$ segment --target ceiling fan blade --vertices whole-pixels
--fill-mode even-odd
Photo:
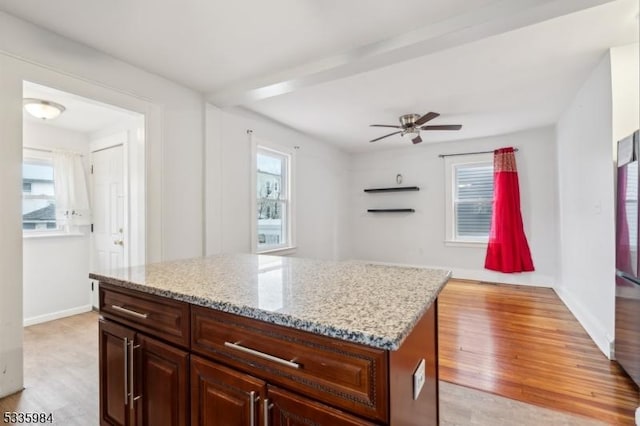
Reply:
[[[417,137],[416,135],[416,137],[412,139],[413,144],[417,144],[422,142],[422,139],[419,134]]]
[[[375,142],[387,137],[401,133],[402,133],[401,131],[397,131],[377,138],[369,141],[370,142]]]
[[[421,127],[421,130],[460,130],[462,127],[462,125],[428,125],[430,126],[425,126]]]
[[[373,124],[369,126],[372,127],[378,127],[395,128],[402,129],[402,126],[394,125],[387,125]]]
[[[440,115],[439,113],[431,112],[427,112],[429,113],[425,114],[417,120],[416,119],[415,124],[416,126],[420,126],[428,122],[429,121],[434,119]]]

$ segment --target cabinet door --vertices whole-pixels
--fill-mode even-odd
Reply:
[[[359,418],[325,405],[275,387],[269,385],[268,390],[268,404],[269,420],[266,424],[270,426],[372,426],[375,424]]]
[[[144,335],[137,334],[133,353],[135,357],[134,370],[131,374],[135,377],[134,384],[132,391],[135,402],[138,422],[138,426],[187,426],[189,418],[188,395],[188,371],[189,353]]]
[[[257,426],[263,422],[258,409],[260,401],[264,400],[266,393],[266,384],[261,380],[192,355],[191,360],[191,426]]]
[[[128,359],[129,348],[135,337],[134,331],[109,321],[100,320],[99,325],[100,404],[100,425],[105,426],[128,426],[132,424],[133,418],[132,411],[128,405],[129,385],[128,369],[130,364]]]

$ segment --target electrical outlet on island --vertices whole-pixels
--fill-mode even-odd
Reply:
[[[422,358],[413,374],[413,400],[417,400],[422,389],[425,383],[425,359]]]

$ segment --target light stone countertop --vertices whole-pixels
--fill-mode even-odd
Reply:
[[[115,285],[265,321],[267,322],[383,349],[397,350],[418,321],[431,305],[450,277],[450,271],[412,267],[387,266],[356,261],[326,261],[289,257],[242,254],[224,254],[214,256],[153,264],[90,274],[91,278]]]

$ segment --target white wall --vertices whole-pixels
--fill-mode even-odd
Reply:
[[[237,109],[224,111],[209,105],[207,109],[206,167],[207,231],[207,253],[228,252],[251,252],[251,140],[246,131],[251,128],[255,137],[289,148],[298,147],[295,151],[294,200],[296,207],[296,256],[326,259],[342,259],[348,257],[349,230],[347,224],[347,203],[348,155],[336,148],[244,110]]]
[[[351,227],[353,231],[353,258],[383,262],[441,267],[453,270],[454,277],[499,282],[552,286],[556,270],[556,245],[557,223],[556,210],[555,141],[553,128],[539,128],[512,134],[454,142],[403,147],[395,149],[354,155],[349,193],[352,201]],[[471,247],[445,245],[445,179],[444,160],[437,155],[444,154],[491,150],[512,145],[520,150],[516,154],[519,175],[522,216],[535,267],[535,272],[518,274],[504,274],[483,269],[487,245]],[[364,188],[396,186],[395,178],[398,173],[404,176],[403,186],[420,186],[419,192],[379,194],[363,193]],[[398,214],[367,214],[367,208],[414,208],[416,213]]]
[[[23,313],[22,294],[22,235],[21,214],[22,146],[22,118],[20,98],[22,97],[22,80],[7,71],[6,61],[0,54],[0,142],[2,140],[0,160],[0,239],[0,311],[0,398],[21,389],[23,385],[22,332]]]
[[[23,144],[25,148],[31,147],[35,148],[52,149],[64,149],[80,153],[84,156],[83,161],[86,165],[87,161],[86,155],[89,153],[88,136],[83,133],[60,128],[38,122],[33,119],[27,118],[25,112],[23,124]]]
[[[89,234],[86,226],[80,229],[80,235],[68,236],[26,236],[23,241],[23,286],[24,324],[29,325],[91,310],[90,302],[89,257]],[[47,149],[66,149],[83,154],[83,163],[88,164],[89,149],[88,138],[85,134],[38,123],[25,117],[23,131],[24,147],[35,147]],[[25,155],[43,156],[40,152],[27,150]]]
[[[91,310],[91,293],[90,282],[88,278],[89,268],[89,239],[88,234],[84,233],[80,235],[68,236],[52,236],[24,239],[24,270],[23,274],[24,286],[24,325],[26,326],[67,316]]]
[[[20,60],[5,59],[13,72],[23,79],[147,115],[147,207],[154,215],[148,215],[147,256],[151,260],[184,258],[201,255],[203,246],[202,157],[204,134],[204,99],[202,94],[140,69],[79,43],[53,33],[0,11],[0,52]]]
[[[557,124],[557,147],[560,238],[559,255],[560,265],[556,289],[558,294],[602,351],[608,355],[614,331],[614,266],[615,262],[614,235],[614,172],[612,156],[612,124],[611,67],[610,57],[608,53],[587,79]]]
[[[624,46],[615,47],[610,50],[611,63],[612,75],[611,73],[612,87],[612,124],[613,140],[617,141],[627,136],[640,128],[640,104],[639,100],[640,86],[639,62],[640,50],[640,45],[637,43]],[[614,155],[618,154],[614,148]]]
[[[0,139],[2,143],[0,159],[0,240],[3,244],[0,248],[0,365],[0,397],[20,389],[22,385],[22,234],[20,225],[22,125],[21,104],[23,79],[142,113],[146,115],[147,155],[147,258],[153,261],[201,255],[203,246],[203,196],[202,159],[204,132],[204,102],[201,94],[139,69],[93,49],[0,12]]]

